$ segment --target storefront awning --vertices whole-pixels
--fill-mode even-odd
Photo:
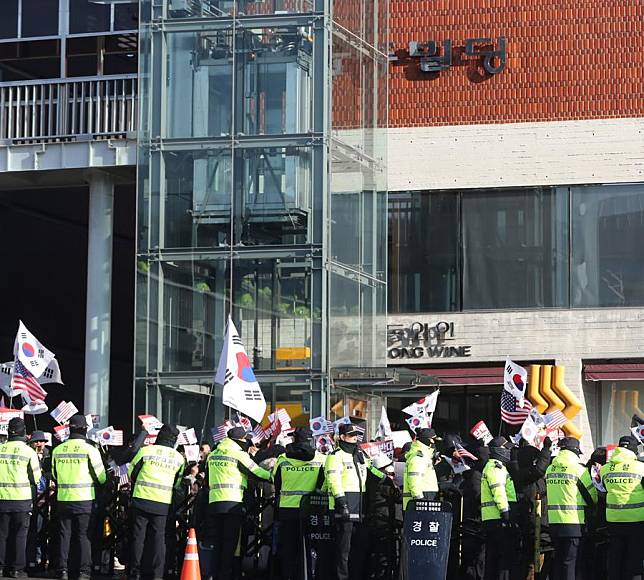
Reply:
[[[588,381],[597,381],[610,380],[614,381],[627,380],[637,380],[644,379],[644,363],[616,363],[614,364],[590,364],[584,365],[583,372],[584,379]]]
[[[420,373],[430,375],[438,379],[441,385],[465,386],[468,385],[498,385],[503,384],[503,374],[504,370],[502,366],[500,367],[477,367],[469,368],[465,367],[461,368],[457,368],[438,369],[434,368],[414,369]]]

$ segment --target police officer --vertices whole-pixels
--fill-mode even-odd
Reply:
[[[363,516],[363,494],[366,488],[366,477],[371,465],[357,444],[360,432],[352,423],[340,425],[338,447],[327,456],[325,467],[325,475],[327,485],[335,512],[336,528],[336,557],[335,564],[337,580],[346,580],[350,578],[366,578],[364,574],[367,556],[368,542],[366,527],[362,524]]]
[[[560,451],[546,471],[546,483],[548,503],[548,520],[555,550],[553,569],[554,577],[558,580],[575,580],[576,576],[577,560],[581,539],[585,531],[585,511],[592,508],[597,502],[597,491],[593,484],[589,473],[579,461],[581,453],[579,440],[573,437],[566,437],[559,442]]]
[[[69,424],[70,436],[66,441],[56,447],[52,454],[52,478],[56,484],[59,525],[59,551],[58,555],[59,579],[68,580],[68,563],[70,543],[73,535],[74,543],[78,546],[79,560],[79,580],[89,580],[92,564],[90,535],[94,529],[94,516],[96,508],[96,488],[106,483],[106,474],[99,450],[86,440],[87,424],[84,416],[78,414],[71,417]]]
[[[278,457],[273,469],[273,478],[275,486],[275,493],[278,498],[279,548],[282,576],[286,580],[293,580],[303,577],[303,562],[301,546],[302,540],[299,527],[300,505],[303,497],[322,487],[324,479],[324,465],[325,457],[315,449],[312,431],[307,428],[297,428],[293,435],[293,443],[287,445],[284,453]]]
[[[416,437],[405,456],[405,466],[403,478],[403,509],[407,508],[409,501],[413,499],[435,499],[439,489],[434,464],[434,446],[437,439],[435,430],[430,428],[417,429]]]
[[[42,475],[37,455],[26,443],[26,430],[24,420],[20,418],[12,418],[8,425],[8,441],[0,446],[0,569],[5,568],[5,576],[13,578],[26,578],[28,574],[24,571],[26,563],[26,543],[33,498],[35,497],[36,486]],[[8,551],[11,556],[7,558],[7,544],[12,544]]]
[[[131,536],[129,570],[129,578],[138,579],[141,574],[141,563],[146,537],[150,546],[150,561],[144,563],[144,573],[155,580],[160,580],[164,577],[165,554],[165,534],[169,511],[174,491],[181,485],[185,464],[183,456],[174,449],[179,431],[174,425],[166,424],[159,430],[155,444],[141,448],[130,464],[128,469],[132,490],[132,498],[130,518],[131,526]]]
[[[606,517],[609,536],[608,571],[609,580],[629,580],[633,578],[642,578],[643,571],[644,549],[644,463],[637,461],[638,439],[627,435],[620,438],[618,446],[613,452],[607,463],[601,468],[600,475],[607,492],[606,505]]]
[[[233,561],[241,530],[243,518],[243,496],[248,484],[248,476],[270,481],[271,473],[257,465],[249,456],[250,440],[244,427],[234,427],[212,452],[208,456],[206,468],[209,491],[209,506],[210,526],[213,536],[215,567],[217,580],[229,580],[233,575]]]
[[[511,509],[516,509],[516,494],[513,482],[506,467],[510,463],[512,446],[502,435],[491,440],[489,444],[490,452],[490,457],[483,470],[481,481],[481,512],[482,526],[485,536],[486,557],[485,562],[485,580],[509,580],[512,560],[512,549],[515,544],[511,527]]]

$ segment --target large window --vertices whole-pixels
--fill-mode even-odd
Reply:
[[[389,311],[393,313],[418,312],[443,312],[463,310],[644,306],[644,261],[641,256],[644,239],[644,185],[617,185],[489,190],[474,190],[463,192],[405,192],[389,195]]]
[[[573,227],[572,246],[572,306],[640,306],[644,304],[644,260],[642,252],[644,245],[644,185],[607,186],[572,187],[572,223]]]

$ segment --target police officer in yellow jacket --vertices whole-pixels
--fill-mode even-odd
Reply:
[[[606,517],[609,536],[608,569],[608,580],[630,580],[636,578],[640,580],[644,577],[644,463],[637,460],[638,441],[635,437],[626,435],[620,438],[618,447],[614,450],[608,462],[601,468],[600,475],[607,493],[606,502]]]
[[[270,481],[271,476],[270,472],[258,466],[248,454],[250,447],[250,436],[243,427],[234,427],[212,452],[208,456],[206,464],[206,478],[209,488],[209,515],[215,549],[214,560],[217,580],[230,580],[233,576],[233,562],[243,520],[243,498],[248,482],[248,477],[254,477]]]
[[[287,445],[285,453],[279,456],[273,468],[273,477],[278,505],[279,533],[278,532],[280,560],[283,580],[296,580],[303,577],[302,538],[299,524],[301,499],[323,487],[325,456],[316,451],[312,431],[307,428],[297,428],[293,435],[293,442]]]
[[[180,431],[174,425],[164,424],[158,433],[155,444],[141,448],[129,465],[128,471],[132,490],[132,498],[130,518],[131,527],[129,571],[129,578],[139,580],[142,571],[145,576],[154,580],[162,580],[164,575],[165,555],[165,532],[170,508],[175,490],[180,487],[185,465],[185,461],[182,455],[174,449]],[[146,538],[149,546],[149,560],[141,564]]]
[[[331,502],[335,508],[336,530],[336,560],[335,564],[337,580],[346,580],[350,578],[365,578],[366,562],[368,555],[368,531],[363,522],[363,495],[366,489],[367,469],[373,469],[370,463],[358,446],[359,431],[351,423],[339,425],[339,439],[337,448],[327,456],[325,464],[325,476]],[[375,470],[382,478],[382,472]]]
[[[555,549],[553,568],[554,577],[558,580],[573,580],[577,578],[577,560],[581,539],[585,534],[586,510],[590,510],[598,501],[597,491],[592,482],[589,471],[579,462],[581,451],[579,440],[573,437],[565,437],[559,443],[560,451],[546,471],[548,522]]]
[[[405,455],[405,466],[403,478],[403,509],[407,509],[408,503],[414,499],[434,500],[439,490],[434,464],[435,442],[437,438],[435,430],[430,428],[417,429],[415,440],[412,443],[409,450]]]
[[[482,525],[485,536],[486,557],[484,580],[509,580],[513,555],[512,548],[515,543],[513,539],[513,532],[510,527],[511,523],[511,511],[515,509],[517,499],[513,482],[506,466],[510,463],[512,446],[502,435],[491,440],[489,444],[490,452],[490,458],[483,469],[481,481],[481,513]]]
[[[70,437],[52,451],[52,478],[56,485],[57,502],[59,523],[59,550],[58,555],[59,579],[68,580],[68,562],[70,543],[71,539],[78,548],[79,560],[79,580],[90,580],[92,560],[91,553],[91,534],[95,528],[94,517],[96,506],[96,489],[106,483],[106,475],[101,455],[98,449],[86,440],[87,424],[84,416],[78,414],[71,417],[69,424]]]
[[[5,576],[12,578],[26,578],[27,574],[24,570],[26,563],[26,544],[33,499],[35,495],[36,486],[41,476],[39,461],[35,451],[26,444],[26,430],[24,420],[20,418],[12,418],[8,425],[8,441],[0,446],[0,571],[4,568]],[[11,555],[8,559],[7,553]]]

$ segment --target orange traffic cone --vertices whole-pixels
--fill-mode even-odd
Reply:
[[[196,536],[194,528],[190,528],[185,553],[180,580],[201,580],[198,550]]]

